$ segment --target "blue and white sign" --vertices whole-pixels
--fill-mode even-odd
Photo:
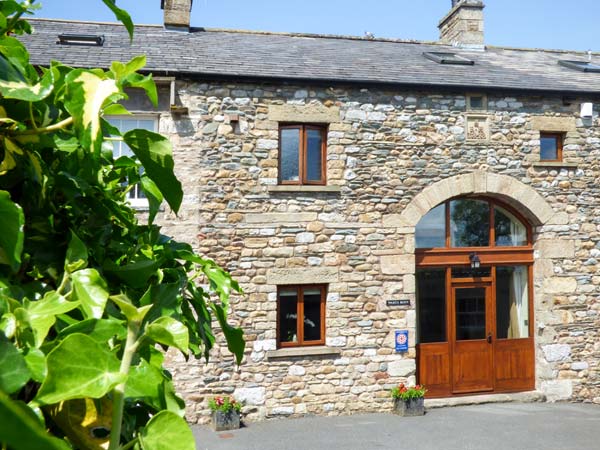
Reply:
[[[395,348],[396,352],[407,352],[409,347],[409,337],[408,330],[395,330]]]

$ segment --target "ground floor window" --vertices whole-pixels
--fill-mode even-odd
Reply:
[[[277,339],[280,347],[323,345],[325,341],[325,321],[326,285],[299,285],[295,286],[282,286],[278,288],[278,320]]]

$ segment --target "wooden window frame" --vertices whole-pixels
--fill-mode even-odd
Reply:
[[[326,185],[327,145],[327,126],[321,125],[297,124],[286,124],[279,127],[278,179],[279,185]],[[300,142],[298,167],[299,181],[281,180],[282,146],[282,131],[287,129],[295,129],[299,130],[299,142]],[[308,135],[307,130],[316,130],[320,132],[321,136],[321,181],[312,181],[307,179],[307,157],[308,159],[307,145]]]
[[[546,132],[542,131],[540,134],[540,162],[562,162],[563,158],[563,149],[564,133],[556,132]],[[542,138],[555,138],[557,146],[557,159],[542,159],[541,150],[541,142]]]
[[[315,284],[311,285],[286,285],[278,286],[277,293],[277,342],[278,348],[300,347],[304,347],[321,345],[325,345],[326,317],[326,308],[327,286],[323,284]],[[320,307],[321,329],[320,331],[321,339],[317,341],[304,341],[304,328],[300,319],[304,317],[304,290],[309,289],[319,289],[321,293]],[[296,332],[297,342],[283,342],[281,339],[280,313],[281,309],[281,301],[280,292],[283,290],[292,290],[296,289],[297,296],[298,300],[297,305]]]
[[[433,248],[419,248],[415,249],[417,267],[429,267],[451,265],[470,265],[469,255],[474,252],[480,257],[481,265],[500,264],[509,264],[513,262],[517,264],[526,264],[533,263],[532,229],[528,222],[519,212],[507,205],[494,199],[476,196],[470,197],[461,196],[445,201],[445,246]],[[462,199],[477,200],[487,202],[489,206],[489,240],[487,246],[477,247],[451,247],[450,212],[450,202]],[[526,228],[527,240],[526,245],[518,246],[496,246],[495,225],[495,219],[494,215],[495,205],[513,214]]]

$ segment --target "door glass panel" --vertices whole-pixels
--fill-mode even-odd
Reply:
[[[446,342],[446,326],[445,269],[418,269],[416,275],[416,290],[418,310],[418,343]]]
[[[427,248],[446,247],[446,204],[441,204],[428,212],[419,222],[416,228],[415,232],[416,248]]]
[[[486,314],[485,307],[486,301],[485,296],[486,288],[455,288],[456,332],[456,341],[485,339],[486,335]]]
[[[528,287],[528,270],[527,266],[505,266],[496,268],[496,303],[497,339],[512,339],[525,338],[529,337],[529,310]]]
[[[306,289],[304,292],[304,339],[306,341],[316,341],[321,340],[321,289]]]
[[[496,246],[522,246],[527,244],[527,235],[526,228],[522,222],[518,220],[515,216],[503,208],[497,206],[494,208],[495,224],[495,241]]]
[[[299,181],[299,157],[300,135],[300,129],[281,129],[281,156],[281,181]]]
[[[322,135],[321,130],[307,129],[306,134],[307,143],[306,156],[306,175],[307,181],[322,181]]]
[[[450,221],[451,247],[480,247],[489,245],[489,203],[485,201],[466,199],[458,199],[450,202]]]
[[[451,274],[453,279],[470,278],[478,278],[491,277],[491,267],[487,266],[474,269],[469,267],[452,267]]]
[[[295,290],[283,290],[279,292],[279,315],[280,333],[279,342],[297,342],[297,310],[298,300],[297,291]]]

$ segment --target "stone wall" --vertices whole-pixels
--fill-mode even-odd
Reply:
[[[434,205],[454,195],[476,193],[500,197],[523,212],[535,227],[535,323],[537,386],[550,400],[567,399],[600,402],[600,277],[597,272],[600,249],[599,128],[578,118],[579,99],[566,106],[560,98],[526,97],[488,94],[488,112],[467,113],[464,93],[444,94],[416,91],[259,84],[178,82],[179,96],[190,115],[161,117],[160,128],[174,142],[177,173],[184,183],[185,199],[179,218],[167,212],[162,219],[166,232],[188,241],[232,272],[246,293],[233,299],[231,320],[244,328],[248,348],[243,364],[237,369],[226,349],[217,346],[208,365],[169,354],[169,365],[188,406],[188,419],[201,422],[207,420],[207,397],[219,393],[232,393],[246,402],[245,410],[250,421],[277,416],[345,414],[361,411],[380,411],[390,407],[389,388],[399,381],[415,381],[415,335],[414,224]],[[277,284],[327,282],[326,348],[288,353],[276,350],[276,296]],[[277,186],[278,121],[328,123],[327,187],[291,188]],[[539,163],[539,130],[565,132],[564,163]],[[410,330],[410,351],[398,355],[393,350],[395,329]],[[391,308],[385,304],[389,298],[410,299],[411,307]]]

